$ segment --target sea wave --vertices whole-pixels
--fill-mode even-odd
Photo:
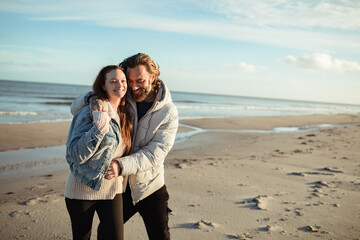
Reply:
[[[64,102],[43,102],[43,104],[52,105],[62,105],[69,106],[73,103],[71,101],[68,101]]]
[[[37,112],[20,112],[22,111],[14,112],[0,111],[0,115],[7,116],[14,116],[21,115],[25,116],[26,115],[30,115],[34,116],[35,115],[39,115],[39,113]]]
[[[44,119],[40,120],[26,121],[16,121],[4,123],[0,123],[3,124],[15,124],[32,123],[54,123],[67,122],[71,122],[72,120],[72,118],[58,118],[56,119]]]
[[[48,123],[55,122],[70,122],[72,121],[72,117],[70,118],[64,118],[50,119],[44,120],[32,121],[27,122],[29,123],[46,123],[50,122]]]
[[[330,108],[310,107],[309,108],[303,107],[288,107],[258,106],[197,106],[199,105],[193,106],[181,105],[177,105],[178,110],[179,109],[200,109],[207,110],[205,109],[214,110],[242,110],[249,111],[253,110],[272,111],[338,111],[351,112],[352,110],[353,109],[345,108],[336,108],[332,107]]]
[[[13,171],[24,169],[34,168],[42,166],[58,164],[60,163],[61,164],[65,162],[65,159],[63,158],[54,158],[52,159],[42,160],[38,160],[30,162],[25,162],[13,163],[5,164],[0,166],[0,174],[1,176],[4,172]]]

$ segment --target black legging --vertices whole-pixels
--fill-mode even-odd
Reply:
[[[124,240],[123,215],[123,205],[122,194],[117,194],[113,200],[78,200],[65,198],[67,209],[69,213],[71,220],[73,236],[73,240],[89,240],[91,235],[91,230],[93,218],[95,211],[97,212],[100,222],[104,228],[102,232],[104,239],[109,240]]]

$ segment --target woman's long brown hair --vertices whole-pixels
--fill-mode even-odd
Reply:
[[[121,130],[121,136],[126,147],[125,148],[125,155],[129,155],[131,148],[131,135],[133,127],[127,106],[126,102],[127,92],[124,97],[121,99],[119,107],[119,114]],[[107,93],[104,89],[103,86],[105,85],[106,75],[108,73],[113,70],[119,69],[123,72],[124,72],[123,68],[120,67],[116,65],[109,65],[100,70],[100,71],[93,85],[93,90],[97,96],[104,100],[109,100],[109,97]]]

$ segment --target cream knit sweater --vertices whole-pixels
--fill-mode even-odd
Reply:
[[[121,175],[117,177],[110,180],[104,179],[100,188],[99,191],[96,191],[78,181],[70,171],[65,186],[65,197],[72,199],[85,200],[110,200],[114,198],[116,194],[122,193],[125,188],[126,183]],[[123,155],[125,150],[124,145],[122,139],[120,139],[119,145],[115,152],[113,159],[119,158]],[[110,117],[114,119],[119,123],[119,117],[115,110],[114,111],[109,102],[108,104],[108,113]],[[110,126],[103,123],[104,119],[108,120],[111,118],[104,117],[100,117],[100,124],[95,124],[101,132],[107,132],[102,128]]]

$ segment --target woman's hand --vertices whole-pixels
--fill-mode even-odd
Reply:
[[[100,133],[105,134],[109,132],[110,122],[111,119],[107,112],[101,111],[96,111],[92,113],[93,115],[93,121],[96,126],[100,132]]]
[[[118,161],[114,160],[112,160],[105,176],[105,179],[110,180],[113,178],[118,177],[121,173],[121,169]]]
[[[92,96],[90,99],[89,103],[90,109],[90,113],[91,117],[93,117],[92,113],[98,111],[108,112],[107,111],[107,107],[105,102],[100,98],[96,96]]]

